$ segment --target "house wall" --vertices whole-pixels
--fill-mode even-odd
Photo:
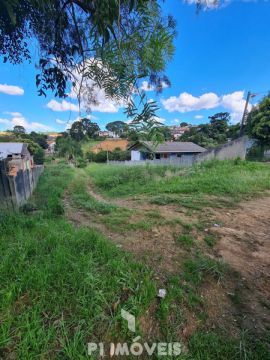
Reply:
[[[135,150],[131,150],[131,161],[137,161],[141,160],[141,153],[139,151]]]

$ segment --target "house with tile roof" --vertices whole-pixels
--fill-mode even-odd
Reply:
[[[191,142],[165,142],[158,144],[156,144],[150,141],[138,141],[132,145],[128,148],[131,152],[131,161],[137,161],[151,159],[171,159],[180,158],[184,156],[193,156],[201,153],[207,150],[202,147]]]

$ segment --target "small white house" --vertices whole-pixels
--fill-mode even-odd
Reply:
[[[131,150],[131,161],[141,161],[151,159],[149,160],[158,159],[169,159],[180,158],[183,156],[191,156],[199,154],[207,150],[202,147],[191,142],[164,142],[156,145],[152,142],[148,141],[139,141],[128,148]]]

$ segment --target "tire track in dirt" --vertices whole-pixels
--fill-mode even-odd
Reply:
[[[223,224],[221,227],[210,229],[219,235],[219,240],[215,248],[219,256],[223,258],[226,263],[239,274],[239,279],[235,286],[234,292],[231,296],[241,315],[238,319],[242,327],[249,328],[254,328],[259,332],[263,332],[270,329],[270,197],[266,197],[255,200],[248,201],[240,203],[236,209],[224,211],[215,211],[215,216]]]

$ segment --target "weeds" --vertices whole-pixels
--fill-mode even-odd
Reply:
[[[151,201],[157,204],[164,205],[177,202],[181,205],[193,209],[198,210],[206,206],[229,206],[248,196],[256,194],[265,189],[270,189],[270,168],[267,164],[242,161],[238,162],[230,161],[213,161],[208,163],[204,163],[193,167],[180,174],[179,168],[159,166],[134,166],[130,167],[118,166],[101,166],[91,165],[86,169],[93,179],[95,186],[103,192],[110,196],[123,196],[141,194],[143,193],[155,196]],[[178,194],[178,200],[173,199],[171,194]],[[166,177],[166,170],[170,170],[170,176]]]
[[[185,247],[189,249],[194,245],[194,240],[193,236],[192,236],[189,234],[180,234],[177,238],[176,240]]]
[[[63,167],[61,171],[48,167],[42,177],[35,194],[35,198],[40,213],[30,215],[19,214],[1,214],[0,250],[1,256],[0,276],[1,282],[0,303],[1,319],[0,330],[1,358],[8,358],[11,351],[18,359],[35,358],[56,358],[72,359],[85,358],[87,354],[87,342],[108,339],[114,335],[120,338],[126,335],[124,329],[119,327],[120,309],[124,308],[137,316],[145,310],[154,298],[156,291],[149,272],[144,266],[133,262],[129,256],[109,242],[98,232],[84,228],[76,229],[60,216],[53,216],[56,207],[60,204],[65,188],[73,178],[72,168]],[[113,310],[113,304],[118,302],[119,306]],[[129,290],[124,297],[125,288]],[[56,184],[54,189],[52,183]]]
[[[206,244],[210,247],[213,247],[216,243],[216,236],[212,234],[208,234],[204,236],[204,240]]]
[[[201,254],[202,253],[197,253],[195,257],[189,259],[184,262],[184,276],[185,280],[192,283],[196,285],[200,284],[206,275],[210,275],[211,276],[219,281],[222,279],[226,268],[224,263],[215,260]]]
[[[196,195],[224,193],[231,185],[230,199],[235,200],[269,187],[269,168],[252,164],[226,162],[196,167],[181,173],[175,169],[147,167],[143,169],[112,170],[107,166],[91,166],[84,170],[74,169],[62,164],[47,166],[32,200],[36,209],[26,206],[23,213],[0,213],[0,277],[1,281],[0,302],[1,319],[0,324],[0,358],[83,359],[87,357],[87,341],[129,340],[131,336],[119,313],[122,307],[137,317],[145,312],[153,302],[159,301],[155,320],[160,322],[163,338],[154,340],[175,340],[175,334],[179,334],[185,321],[184,307],[185,303],[203,324],[207,316],[202,299],[197,290],[206,277],[210,276],[217,280],[222,279],[226,270],[224,264],[204,255],[198,251],[184,262],[182,276],[170,275],[166,283],[167,296],[163,299],[156,300],[157,287],[146,266],[133,261],[132,257],[115,246],[96,231],[86,228],[75,228],[65,220],[62,200],[67,187],[73,202],[96,215],[102,214],[102,220],[107,226],[115,229],[148,230],[155,224],[169,224],[169,220],[164,220],[157,211],[148,211],[144,220],[131,221],[133,212],[96,199],[87,192],[85,172],[91,173],[98,188],[112,196],[120,193],[124,195],[142,192],[163,197],[163,202],[178,201],[185,193],[186,204],[191,204]],[[268,342],[253,339],[244,334],[239,341],[223,334],[198,330],[189,339],[188,352],[181,355],[178,359],[191,360],[265,360],[269,358]],[[178,220],[184,231],[179,237],[181,244],[190,248],[195,244],[191,232],[200,226]],[[226,170],[238,184],[232,186],[232,179],[219,182]],[[214,240],[208,233],[203,240],[212,247]],[[256,181],[250,178],[252,166]],[[243,189],[236,195],[239,185]]]

